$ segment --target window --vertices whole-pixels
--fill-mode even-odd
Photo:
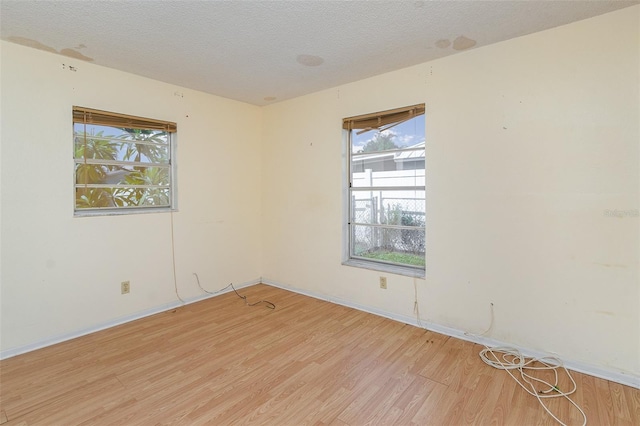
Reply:
[[[346,237],[347,254],[345,264],[392,272],[406,275],[423,277],[425,268],[425,108],[425,104],[343,119],[343,128],[348,139],[349,157],[347,177],[348,200],[344,209],[347,214]]]
[[[167,210],[174,207],[174,183],[175,175],[174,146],[177,127],[174,123],[73,106],[74,159],[75,181],[75,215],[126,213],[145,211]]]

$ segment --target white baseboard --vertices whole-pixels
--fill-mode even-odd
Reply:
[[[211,294],[207,293],[191,298],[185,299],[184,304],[178,300],[109,321],[90,327],[63,334],[22,346],[5,350],[0,352],[0,360],[5,359],[49,346],[76,338],[116,326],[149,316],[174,309],[181,306],[197,302],[221,295],[233,291],[231,287]],[[251,281],[239,284],[233,284],[236,289],[244,288],[258,284],[262,281],[258,278]]]
[[[327,295],[288,286],[275,281],[263,278],[262,283],[268,285],[352,308],[415,326],[456,338],[490,347],[509,347],[519,350],[525,357],[541,358],[547,356],[559,357],[557,355],[531,349],[489,338],[468,333],[461,330],[421,320],[419,325],[416,318],[392,313],[369,306],[360,305],[351,301]],[[640,389],[640,376],[622,371],[604,368],[576,361],[561,359],[568,369],[635,388]]]

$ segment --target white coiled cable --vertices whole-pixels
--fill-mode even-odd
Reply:
[[[551,356],[540,358],[525,358],[517,349],[509,347],[498,347],[492,348],[486,347],[480,353],[481,359],[487,364],[498,369],[504,370],[526,391],[530,394],[535,396],[544,409],[559,423],[564,426],[568,426],[552,413],[542,401],[547,398],[564,397],[580,412],[583,418],[582,426],[585,426],[587,422],[586,414],[569,396],[576,391],[577,386],[575,381],[560,359]],[[553,370],[555,378],[554,384],[549,383],[526,373],[530,370]],[[572,382],[572,389],[568,391],[562,391],[558,386],[558,370],[563,369]],[[511,372],[516,369],[520,374],[520,380]],[[543,390],[537,390],[534,384],[543,385]],[[533,366],[536,361],[544,366],[539,367]]]

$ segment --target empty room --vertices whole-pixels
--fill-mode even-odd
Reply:
[[[0,424],[5,425],[411,425],[640,425],[640,1],[276,1],[58,1],[0,1]]]

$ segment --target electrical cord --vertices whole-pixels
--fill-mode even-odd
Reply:
[[[211,292],[205,289],[201,286],[199,278],[197,274],[193,273],[196,278],[198,286],[203,292],[210,294],[217,294],[231,287],[237,296],[245,301],[245,305],[250,306],[255,306],[264,302],[268,308],[272,309],[276,308],[275,304],[264,299],[254,303],[249,303],[246,296],[240,295],[235,288],[232,283],[231,283],[224,288],[215,292]],[[171,243],[172,265],[174,287],[175,293],[177,297],[183,305],[186,303],[180,296],[178,292],[176,270],[175,249],[174,228],[173,211],[170,212],[171,236]]]
[[[232,283],[221,289],[217,291],[213,292],[207,290],[203,288],[200,282],[199,277],[196,272],[192,274],[196,277],[198,286],[202,291],[208,294],[217,294],[222,292],[226,290],[230,287],[238,297],[244,300],[246,306],[255,306],[261,303],[265,303],[268,308],[272,309],[276,309],[275,304],[269,301],[265,300],[261,300],[257,302],[253,303],[248,302],[247,296],[243,296],[239,294],[235,288]]]
[[[492,330],[494,323],[495,318],[494,313],[494,305],[492,301],[490,304],[490,322],[488,327],[486,330],[479,334],[465,332],[464,335],[469,336],[478,337],[482,337],[486,335]]]
[[[535,396],[547,413],[563,426],[568,426],[551,412],[543,402],[544,398],[564,397],[580,412],[583,418],[583,426],[587,423],[586,413],[568,396],[575,392],[577,388],[575,380],[559,358],[550,356],[539,358],[532,358],[526,359],[519,350],[509,347],[498,347],[490,348],[486,346],[479,354],[483,362],[497,369],[504,370],[528,393]],[[526,370],[551,370],[554,374],[554,385],[528,374]],[[574,387],[568,392],[562,392],[558,386],[558,369],[563,369]],[[495,319],[494,304],[490,302],[490,322],[488,328],[480,334],[476,334],[465,332],[465,336],[482,337],[488,334],[493,328]],[[534,382],[544,385],[546,389],[536,390]],[[518,370],[522,381],[512,374],[511,370]],[[534,362],[540,362],[544,367],[533,367]]]
[[[579,411],[583,418],[583,426],[587,423],[586,413],[568,396],[575,392],[577,388],[576,383],[572,376],[559,358],[549,356],[541,358],[530,358],[527,360],[517,349],[508,347],[498,347],[492,348],[486,347],[480,353],[480,357],[486,364],[498,369],[504,370],[526,391],[531,395],[534,395],[547,413],[563,426],[568,426],[554,415],[544,403],[543,400],[547,398],[564,397]],[[527,374],[527,370],[553,370],[555,379],[553,384]],[[558,370],[563,369],[571,381],[572,385],[572,389],[566,392],[560,390],[558,383]],[[521,381],[511,371],[516,370],[520,373]],[[543,385],[544,389],[537,390],[534,383]],[[531,364],[537,362],[541,363],[544,367],[536,367]]]
[[[176,272],[175,250],[174,231],[173,211],[174,210],[170,211],[171,233],[171,239],[172,261],[173,279],[174,283],[174,287],[175,293],[177,297],[183,305],[186,303],[180,296],[178,292]]]
[[[419,306],[418,297],[418,290],[417,285],[416,278],[413,278],[414,290],[414,312],[416,315],[417,323],[420,328],[426,329],[426,327],[422,324],[421,319]]]

